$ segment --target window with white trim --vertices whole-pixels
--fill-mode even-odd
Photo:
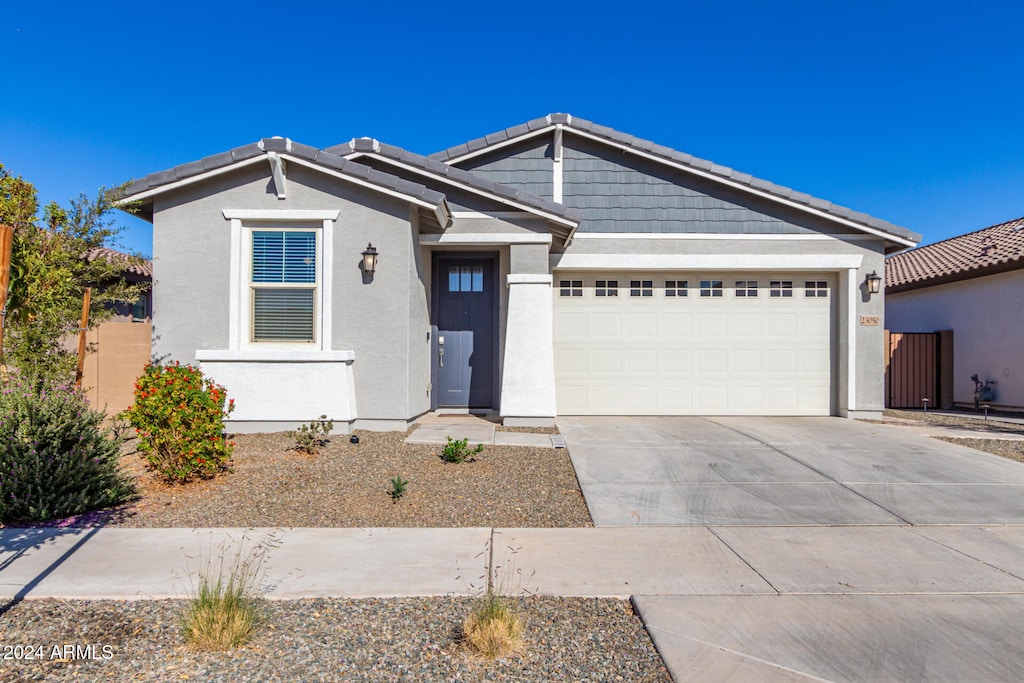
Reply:
[[[317,231],[306,229],[268,229],[252,228],[250,232],[250,340],[254,343],[315,343],[317,339],[318,294],[320,282],[317,260]]]
[[[618,297],[618,280],[595,280],[595,297]]]
[[[702,280],[700,283],[700,297],[723,297],[723,281],[719,280]]]
[[[752,298],[758,296],[758,281],[735,281],[735,297],[742,298]]]
[[[559,293],[559,297],[583,297],[583,280],[560,280]]]
[[[828,285],[827,281],[805,281],[805,287],[804,289],[806,298],[827,298],[828,294]]]
[[[665,297],[688,297],[688,281],[682,280],[665,280]]]
[[[630,280],[630,297],[653,297],[653,280]]]
[[[793,294],[793,281],[770,281],[770,285],[769,289],[771,298],[792,298]]]

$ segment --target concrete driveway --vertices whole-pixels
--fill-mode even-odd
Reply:
[[[909,432],[897,427],[863,423],[840,418],[693,417],[656,418],[574,417],[557,420],[596,526],[663,525],[837,525],[1024,524],[1024,468],[1018,463]]]
[[[919,681],[942,680],[987,681],[1024,680],[1024,465],[936,440],[902,428],[829,418],[559,418],[559,423],[596,526],[632,536],[618,540],[621,555],[639,556],[636,537],[672,531],[677,538],[658,538],[677,564],[678,582],[656,586],[632,576],[633,602],[676,681]],[[648,571],[665,573],[652,553],[645,561]],[[597,566],[616,567],[596,557]]]

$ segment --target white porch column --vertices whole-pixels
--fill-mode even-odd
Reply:
[[[551,426],[556,414],[553,340],[552,276],[548,274],[509,274],[506,334],[500,404],[500,414],[505,425],[514,426]]]

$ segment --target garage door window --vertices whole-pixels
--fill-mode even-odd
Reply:
[[[700,297],[723,297],[723,281],[717,280],[702,280],[700,283]]]
[[[828,294],[828,290],[827,281],[805,281],[805,297],[810,298],[827,298]]]
[[[688,297],[688,281],[668,280],[665,283],[665,297]]]
[[[653,297],[653,280],[630,280],[630,297]]]
[[[618,280],[596,280],[595,287],[595,296],[600,297],[618,297]]]
[[[758,281],[735,281],[735,296],[741,298],[749,298],[758,296]]]
[[[792,298],[793,294],[793,281],[770,281],[770,298]]]
[[[583,297],[583,280],[560,280],[559,297]]]

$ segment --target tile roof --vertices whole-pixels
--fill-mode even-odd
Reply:
[[[445,196],[420,184],[411,182],[393,175],[374,170],[369,167],[317,148],[292,141],[287,138],[264,138],[258,142],[234,148],[230,150],[145,176],[130,183],[126,192],[128,201],[137,194],[272,152],[282,153],[307,160],[347,176],[433,204],[439,205],[445,202]]]
[[[147,277],[152,278],[153,273],[151,260],[145,260],[141,263],[133,261],[130,255],[113,249],[102,247],[98,247],[89,250],[84,257],[87,262],[91,262],[99,258],[102,258],[111,263],[123,263],[125,272]]]
[[[563,113],[555,113],[431,154],[430,158],[438,161],[447,162],[473,152],[560,124],[568,131],[581,131],[617,144],[739,184],[834,216],[866,226],[906,241],[917,243],[922,236],[907,229],[865,214],[752,176],[634,136]]]
[[[399,147],[379,142],[377,139],[363,137],[354,139],[348,142],[326,148],[327,152],[346,157],[355,154],[372,154],[411,166],[427,174],[459,183],[502,199],[512,200],[538,210],[558,216],[577,223],[582,220],[582,215],[576,210],[510,186],[497,183],[473,173],[409,151]]]
[[[890,256],[886,260],[886,291],[893,293],[948,282],[973,278],[1005,271],[1024,268],[1024,217]]]

